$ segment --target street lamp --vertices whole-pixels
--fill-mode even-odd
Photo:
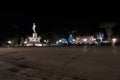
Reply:
[[[8,44],[11,44],[12,42],[13,41],[8,41]]]
[[[59,42],[60,41],[56,41],[57,45]]]
[[[112,41],[112,45],[114,45],[116,43],[117,39],[115,38],[113,38]]]
[[[44,42],[47,42],[47,40],[44,40]]]
[[[93,40],[95,41],[97,39],[94,38]]]
[[[9,46],[11,46],[12,42],[13,41],[8,41]]]
[[[84,42],[88,41],[86,40],[88,39],[83,39]]]
[[[73,39],[73,42],[75,42],[75,39]]]
[[[62,40],[59,40],[59,42],[62,42]]]
[[[27,41],[24,41],[24,44],[27,44]]]

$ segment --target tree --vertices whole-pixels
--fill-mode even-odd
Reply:
[[[43,38],[40,40],[44,41],[45,40],[49,40],[49,36],[48,33],[41,33],[41,35],[39,35]]]
[[[57,42],[55,41],[59,40],[58,35],[56,33],[52,32],[50,32],[49,35],[49,40],[52,42]]]
[[[22,36],[20,39],[20,43],[23,47],[24,43],[24,38]]]
[[[16,37],[12,39],[12,45],[14,46],[18,44],[18,38]]]
[[[104,28],[106,31],[108,38],[108,40],[111,40],[111,36],[113,32],[112,29],[113,28],[116,26],[116,22],[108,22],[106,23],[102,23],[98,26],[101,28]]]

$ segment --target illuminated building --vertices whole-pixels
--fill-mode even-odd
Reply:
[[[81,37],[76,37],[75,43],[78,44],[90,44],[94,43],[95,39],[94,36],[79,36]]]

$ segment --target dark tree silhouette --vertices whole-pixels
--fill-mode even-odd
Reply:
[[[116,26],[116,22],[107,22],[105,23],[101,23],[99,26],[99,28],[104,28],[106,31],[108,38],[109,42],[111,40],[111,36],[113,32],[112,29],[113,28]]]

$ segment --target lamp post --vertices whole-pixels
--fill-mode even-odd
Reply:
[[[117,40],[118,39],[114,38],[112,40],[112,45],[114,46]]]
[[[10,47],[12,43],[13,42],[9,40],[8,43]]]

